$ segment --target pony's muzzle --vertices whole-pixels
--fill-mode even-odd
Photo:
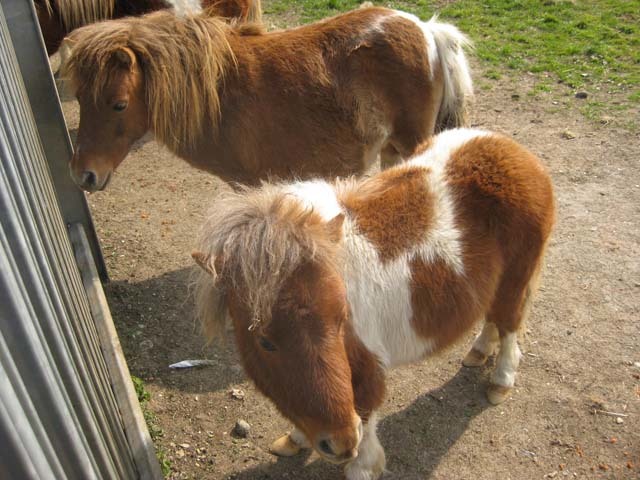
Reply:
[[[361,419],[357,416],[357,423],[354,429],[350,431],[347,435],[330,435],[319,439],[314,447],[322,457],[328,461],[335,464],[341,464],[355,459],[358,455],[358,448],[363,436],[363,427]]]
[[[78,175],[74,175],[72,171],[72,176],[75,182],[79,187],[88,192],[93,192],[105,189],[108,184],[111,178],[111,171],[105,176],[101,179],[94,171],[86,170]]]
[[[92,191],[96,189],[97,183],[97,177],[95,173],[91,171],[84,171],[80,177],[80,186],[85,190]]]

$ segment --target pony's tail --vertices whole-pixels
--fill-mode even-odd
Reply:
[[[246,18],[247,23],[253,23],[262,24],[262,13],[261,0],[250,0],[250,1],[247,13],[247,20]]]
[[[464,49],[472,46],[471,41],[453,25],[437,22],[437,16],[433,16],[426,24],[426,28],[433,36],[443,76],[444,88],[442,103],[436,122],[435,131],[439,132],[448,129],[467,126],[469,107],[473,100],[473,86],[469,68]]]

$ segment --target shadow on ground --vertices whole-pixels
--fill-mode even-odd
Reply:
[[[105,290],[112,314],[131,373],[147,380],[153,380],[169,387],[187,392],[199,393],[222,390],[245,379],[230,338],[222,343],[207,347],[193,313],[193,302],[189,288],[193,268],[184,268],[142,281],[116,281],[106,284]],[[207,359],[214,362],[211,366],[181,370],[171,370],[168,365],[187,359]]]
[[[450,449],[466,431],[472,419],[490,406],[486,400],[484,392],[487,386],[485,369],[472,369],[462,368],[446,384],[421,396],[404,409],[383,419],[378,428],[378,435],[387,455],[387,471],[383,477],[384,480],[413,480],[429,478]],[[280,458],[275,464],[261,465],[228,477],[237,480],[277,479],[284,478],[298,479],[302,478],[315,480],[341,478],[341,468],[327,463],[314,457],[314,462],[307,464],[310,454],[306,453],[292,458]],[[420,471],[416,472],[416,465],[420,465]]]

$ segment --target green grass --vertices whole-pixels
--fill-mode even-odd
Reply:
[[[172,472],[171,463],[167,457],[166,453],[162,448],[158,446],[157,441],[164,434],[158,423],[157,418],[153,412],[148,408],[148,402],[150,399],[150,394],[145,388],[143,380],[138,377],[132,375],[131,379],[147,425],[151,438],[154,443],[157,457],[162,470],[163,476],[168,477]]]
[[[527,72],[534,74],[537,92],[547,92],[558,82],[567,86],[565,95],[581,89],[609,93],[621,93],[625,101],[636,106],[640,104],[640,0],[493,0],[489,1],[463,0],[442,5],[425,0],[374,2],[375,4],[396,8],[413,13],[426,20],[438,12],[441,19],[452,22],[473,39],[475,46],[475,55],[483,62],[485,78],[497,79]],[[302,22],[308,22],[358,7],[361,0],[273,0],[264,8],[267,13],[281,14],[285,12],[292,12],[299,16]]]

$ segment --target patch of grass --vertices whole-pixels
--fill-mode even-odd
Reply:
[[[163,436],[163,430],[159,427],[156,415],[148,408],[148,402],[151,398],[150,394],[145,388],[143,380],[138,377],[132,375],[131,377],[138,400],[139,401],[148,430],[155,447],[157,457],[161,467],[162,472],[165,478],[169,476],[172,471],[171,462],[167,457],[166,453],[161,447],[157,445],[157,440]]]
[[[538,81],[544,83],[549,90],[555,82],[563,83],[573,90],[590,89],[606,92],[627,92],[628,102],[636,104],[640,103],[640,3],[636,0],[492,0],[486,1],[470,0],[442,3],[424,0],[373,2],[413,13],[426,20],[437,12],[443,20],[451,21],[472,38],[476,48],[475,55],[484,62],[486,78],[497,79],[510,73],[530,72],[539,76]],[[359,7],[361,0],[273,0],[266,8],[267,13],[276,13],[294,9],[305,23]]]

